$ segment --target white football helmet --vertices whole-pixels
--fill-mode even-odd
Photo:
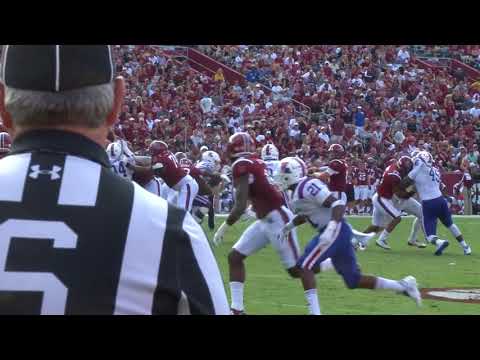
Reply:
[[[434,161],[432,156],[429,152],[425,151],[421,151],[415,156],[414,160],[419,159],[424,162],[427,166],[433,166]]]
[[[212,168],[213,168],[214,172],[219,172],[221,167],[221,160],[219,154],[214,151],[208,150],[202,153],[202,161],[209,163]]]
[[[119,161],[123,154],[123,151],[121,143],[117,142],[113,142],[108,145],[106,151],[111,162]]]
[[[280,171],[279,169],[278,179],[283,190],[287,189],[291,186],[299,183],[300,180],[307,175],[307,168],[304,162],[300,158],[294,157],[288,157],[280,160]]]
[[[279,152],[276,146],[272,144],[266,144],[262,149],[261,154],[262,160],[267,161],[275,160],[279,160]]]
[[[128,157],[133,157],[135,156],[133,152],[128,146],[128,145],[127,141],[123,139],[119,139],[117,142],[120,144],[122,151],[122,153]]]

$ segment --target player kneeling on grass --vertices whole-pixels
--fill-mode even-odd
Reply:
[[[285,187],[293,191],[291,205],[297,216],[281,229],[285,236],[297,226],[308,221],[319,233],[308,244],[296,265],[302,272],[302,281],[311,314],[321,314],[316,289],[315,273],[326,268],[325,262],[331,259],[331,265],[342,277],[347,287],[351,289],[359,288],[370,289],[386,289],[395,291],[409,296],[416,301],[417,305],[421,305],[421,296],[417,286],[416,280],[412,275],[398,281],[377,277],[363,275],[357,263],[354,249],[351,243],[352,237],[352,227],[344,220],[345,201],[337,199],[321,180],[311,177],[305,177],[302,171],[304,164],[300,164],[301,160],[294,158],[286,158],[281,161],[280,172],[280,177]]]
[[[423,221],[422,209],[420,203],[412,198],[414,192],[408,192],[400,188],[401,180],[410,172],[413,166],[412,160],[406,156],[402,156],[399,160],[389,165],[385,170],[376,194],[372,197],[373,211],[372,224],[364,232],[377,232],[383,231],[375,243],[384,249],[391,249],[387,241],[388,237],[401,221],[401,212],[403,211],[416,217],[413,223],[408,241],[408,245],[425,248],[426,244],[417,241],[417,235]]]
[[[275,249],[288,273],[293,277],[300,277],[301,273],[296,265],[300,253],[295,230],[290,233],[287,240],[283,241],[281,230],[286,223],[293,219],[293,213],[286,207],[282,196],[275,186],[269,181],[264,162],[254,155],[255,149],[253,140],[249,134],[240,132],[231,136],[228,143],[227,151],[233,163],[232,168],[233,184],[235,188],[235,204],[227,219],[219,228],[215,234],[213,241],[215,245],[219,245],[228,229],[240,219],[247,206],[247,200],[251,201],[257,220],[248,227],[228,255],[231,297],[232,301],[231,306],[232,314],[244,314],[243,294],[245,279],[245,258],[255,253],[270,243]]]

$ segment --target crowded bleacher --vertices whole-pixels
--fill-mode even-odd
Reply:
[[[195,46],[198,51],[244,76],[245,81],[228,81],[221,68],[214,73],[198,71],[192,67],[185,57],[176,56],[161,46],[123,45],[114,47],[116,71],[127,80],[127,93],[123,111],[115,130],[117,135],[129,141],[137,154],[145,154],[148,144],[157,138],[166,141],[173,151],[185,151],[192,160],[198,160],[202,146],[219,153],[223,162],[227,164],[225,153],[227,140],[234,132],[247,131],[252,135],[259,149],[269,141],[278,147],[281,156],[298,155],[310,165],[321,165],[325,160],[329,144],[338,143],[344,145],[351,167],[364,162],[382,169],[390,158],[417,148],[429,150],[435,158],[437,166],[445,173],[458,173],[457,179],[464,179],[463,174],[479,174],[480,102],[480,90],[477,79],[459,75],[446,67],[430,68],[420,66],[414,59],[419,49],[406,46],[326,45],[277,45],[273,46],[221,45]],[[479,46],[423,47],[422,56],[434,55],[450,56],[478,67]]]

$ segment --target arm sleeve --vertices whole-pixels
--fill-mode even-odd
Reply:
[[[336,171],[330,167],[328,167],[327,166],[326,171],[329,175],[334,175],[339,173],[340,172]]]
[[[235,184],[237,179],[245,175],[249,174],[250,164],[248,160],[240,160],[233,165],[232,170],[232,175],[234,183]]]
[[[331,175],[337,174],[341,172],[342,171],[344,166],[341,162],[337,161],[331,161],[328,166],[327,172]]]

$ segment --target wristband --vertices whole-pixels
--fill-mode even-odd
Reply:
[[[332,210],[334,207],[341,206],[345,206],[345,202],[343,200],[339,199],[335,201],[334,201],[331,206]]]

